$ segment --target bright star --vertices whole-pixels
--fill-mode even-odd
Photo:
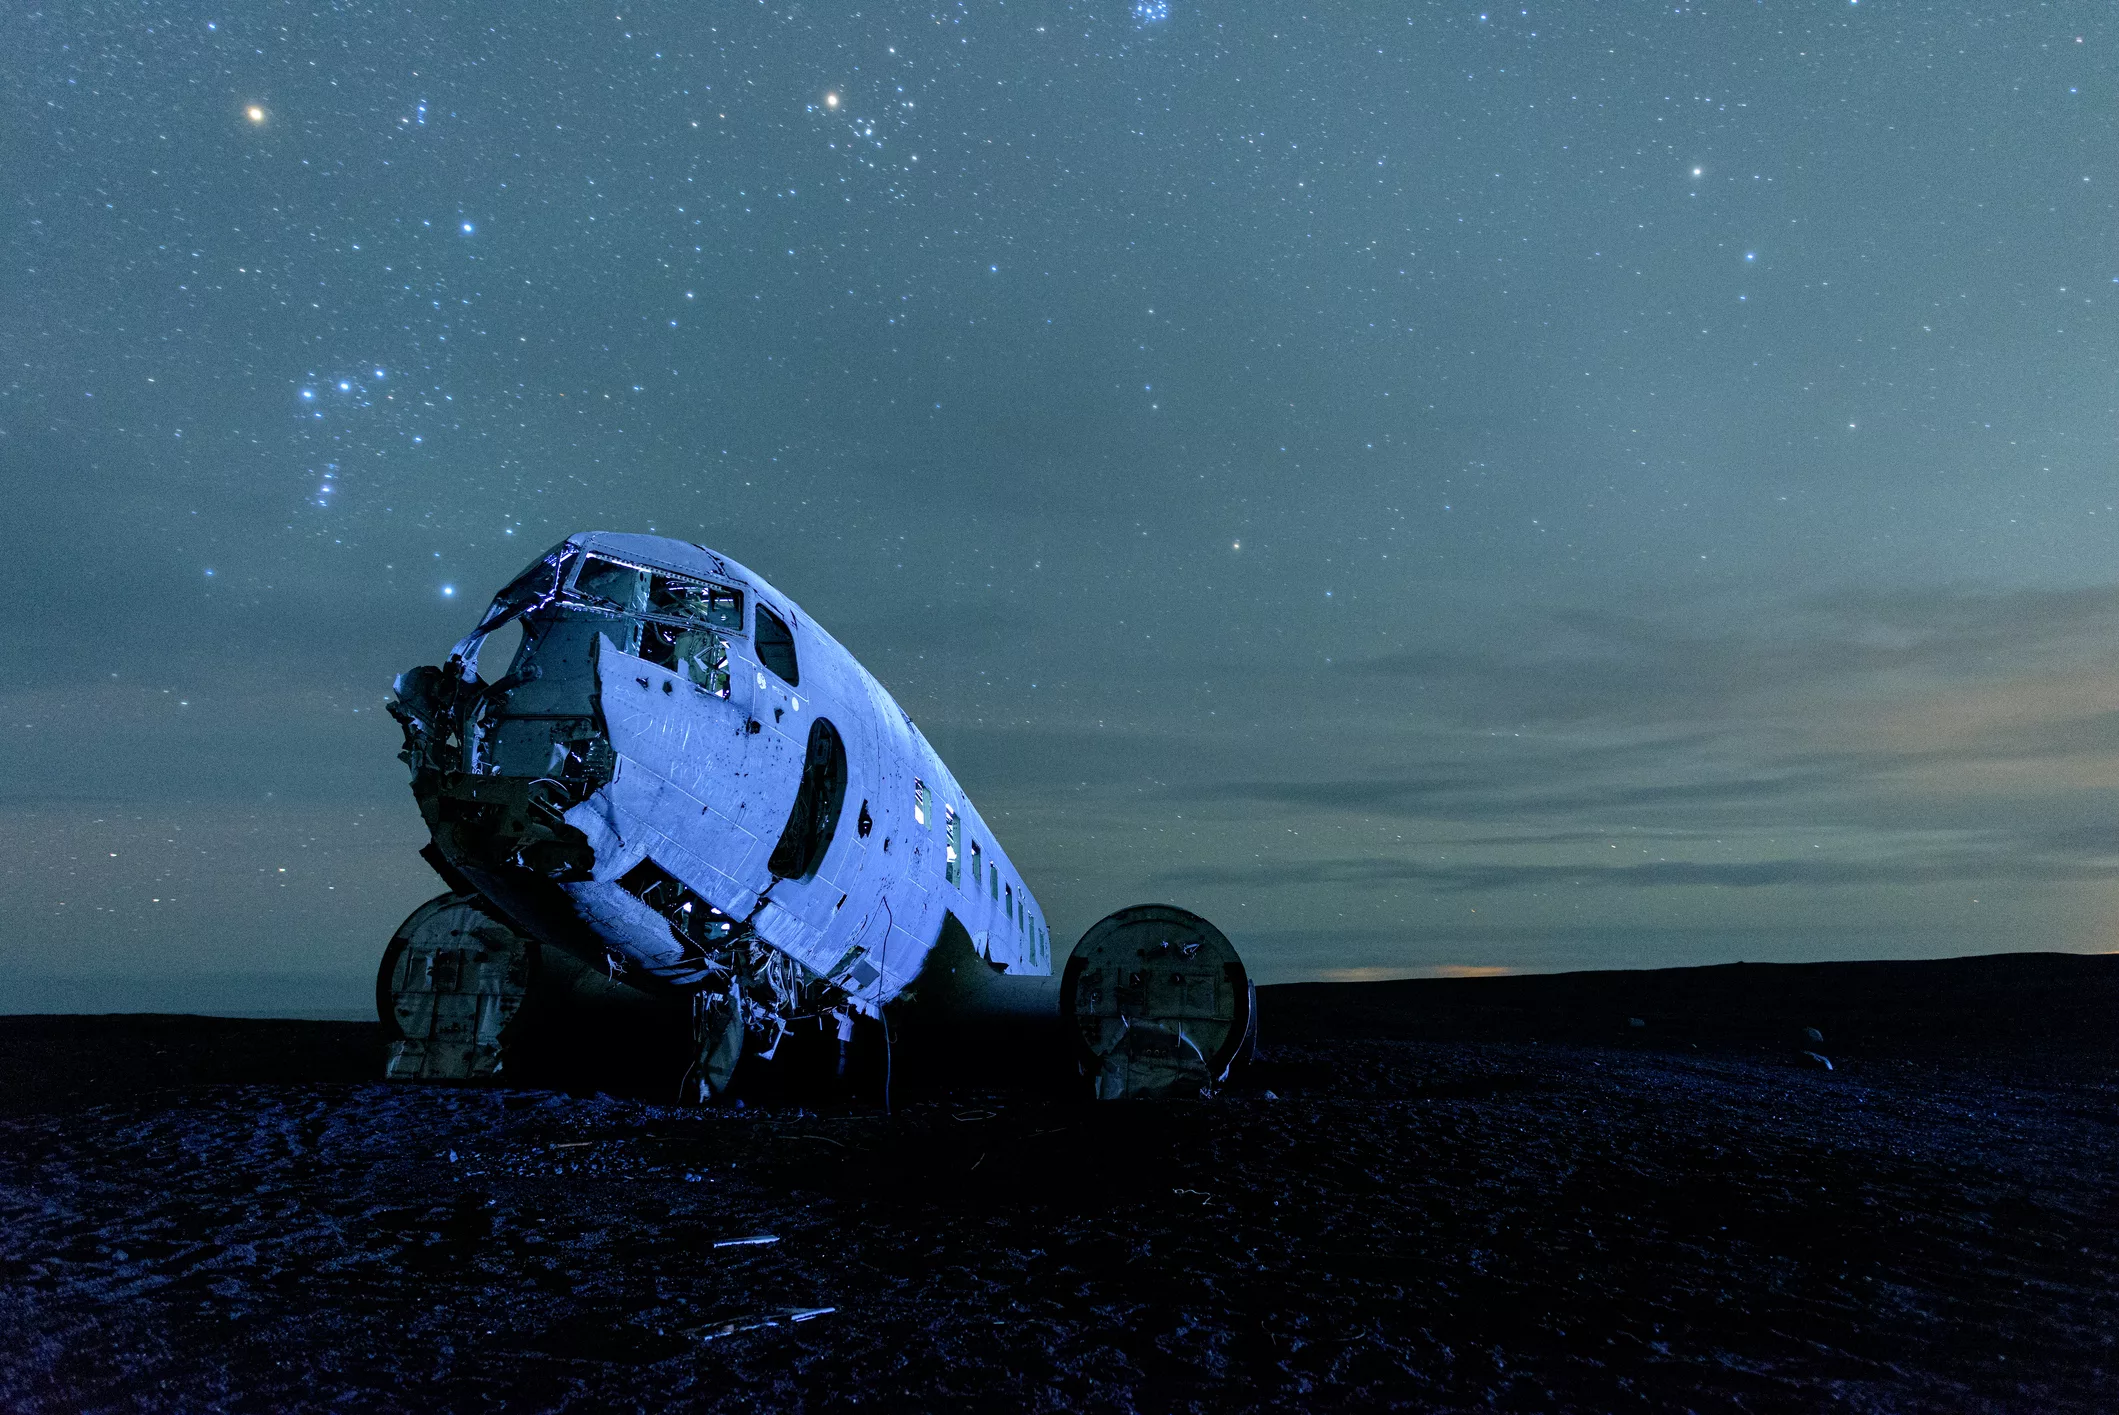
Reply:
[[[464,234],[470,234],[474,232],[474,224],[468,221],[461,223],[461,229]]]
[[[444,597],[453,597],[455,591],[453,585],[444,584],[441,588],[441,592]]]
[[[313,389],[303,388],[300,392],[300,397],[304,400],[313,400],[315,393]]]
[[[251,123],[261,125],[266,121],[267,115],[266,110],[260,105],[253,104],[246,107],[245,114]]]
[[[824,97],[824,103],[827,108],[831,109],[835,109],[839,106],[840,100],[840,96],[835,92],[827,92]]]
[[[350,392],[352,386],[350,381],[341,381],[338,385],[341,392]]]

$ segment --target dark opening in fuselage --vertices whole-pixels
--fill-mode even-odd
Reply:
[[[774,876],[802,881],[814,876],[832,839],[843,804],[847,781],[847,760],[841,735],[828,719],[818,717],[810,728],[800,785],[783,833],[767,864]]]

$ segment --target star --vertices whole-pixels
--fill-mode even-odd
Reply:
[[[840,95],[835,92],[827,92],[824,96],[824,104],[829,109],[836,109],[840,103]]]
[[[261,105],[251,104],[245,110],[245,114],[249,121],[256,125],[261,125],[266,121],[267,115],[266,111]]]

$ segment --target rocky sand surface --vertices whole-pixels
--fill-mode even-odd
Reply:
[[[2022,959],[1265,989],[1263,1056],[1242,1083],[1207,1101],[1099,1104],[978,1080],[992,1066],[970,1058],[962,1084],[903,1095],[887,1117],[869,1099],[689,1111],[608,1093],[388,1086],[372,1080],[376,1030],[361,1025],[173,1018],[0,1018],[0,1407],[9,1410],[1585,1410],[2113,1411],[2119,1394],[2119,959]]]

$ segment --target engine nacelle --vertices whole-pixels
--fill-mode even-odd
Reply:
[[[1119,910],[1094,925],[1075,946],[1062,974],[1059,998],[1062,1026],[1098,1099],[1191,1095],[1210,1090],[1256,1047],[1256,994],[1238,954],[1225,936],[1207,920],[1175,906],[1148,904]]]

